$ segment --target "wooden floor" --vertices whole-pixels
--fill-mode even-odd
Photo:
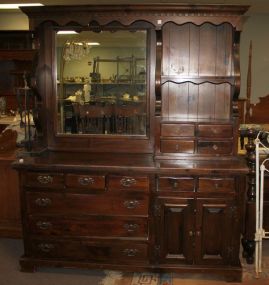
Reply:
[[[163,278],[162,283],[158,276],[150,281],[146,282],[145,278],[139,283],[139,278],[135,278],[136,275],[132,273],[120,273],[113,277],[113,273],[105,271],[97,270],[59,269],[61,268],[43,268],[34,273],[22,273],[20,270],[18,261],[23,252],[23,247],[22,240],[10,239],[0,239],[0,285],[208,285],[241,284],[239,283],[228,283],[216,276],[196,274],[176,274],[168,275],[169,279],[166,283]],[[253,265],[248,265],[243,263],[244,272],[242,285],[269,285],[269,240],[264,242],[264,248],[263,252],[264,256],[264,268],[260,279],[255,279],[255,271]]]

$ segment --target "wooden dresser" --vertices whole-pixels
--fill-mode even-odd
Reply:
[[[37,143],[45,150],[38,156],[28,155],[15,162],[14,167],[19,171],[25,252],[20,261],[22,271],[32,271],[41,266],[54,266],[142,271],[198,272],[222,275],[229,281],[241,281],[242,273],[239,257],[240,238],[244,215],[245,191],[245,181],[248,170],[244,159],[237,157],[238,126],[236,108],[240,80],[238,53],[240,30],[240,17],[248,8],[240,6],[197,6],[155,5],[111,6],[40,7],[22,9],[29,17],[32,28],[37,29],[40,46],[36,78],[39,93],[42,100],[38,107],[41,130]],[[72,37],[61,37],[59,32],[72,29],[79,33]],[[89,39],[98,43],[100,47],[87,48]],[[89,73],[81,76],[85,62]],[[80,60],[80,66],[76,65],[74,60]],[[115,45],[119,52],[115,56]]]

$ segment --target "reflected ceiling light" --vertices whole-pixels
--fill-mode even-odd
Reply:
[[[86,44],[90,46],[98,46],[101,44],[97,42],[87,42]]]
[[[19,3],[17,4],[0,4],[0,9],[19,9],[19,7],[35,6],[44,6],[43,4],[39,3]]]
[[[78,34],[76,31],[72,30],[60,30],[62,31],[58,31],[57,34],[59,35],[63,34],[61,35],[74,34]]]

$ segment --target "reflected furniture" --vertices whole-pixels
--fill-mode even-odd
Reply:
[[[248,10],[246,6],[216,6],[158,5],[61,6],[21,8],[29,17],[32,29],[36,29],[40,47],[36,81],[41,99],[40,110],[41,133],[35,146],[44,150],[37,156],[25,156],[14,163],[14,167],[19,171],[24,240],[24,255],[20,258],[21,270],[32,271],[41,266],[46,266],[112,269],[116,270],[203,273],[222,275],[229,281],[241,281],[242,271],[239,257],[240,239],[244,215],[245,183],[248,168],[244,159],[237,156],[238,127],[237,99],[239,92],[239,59],[238,54],[241,24],[241,16]],[[112,72],[111,64],[102,70],[93,66],[94,58],[114,58],[126,54],[113,54],[115,45],[121,51],[128,52],[132,49],[137,58],[145,58],[140,69],[139,82],[129,82],[130,67],[124,66],[127,77],[118,77],[119,73]],[[78,48],[80,54],[87,56],[75,68],[74,52],[67,55],[62,43],[72,42],[72,49],[81,43],[85,48],[89,40],[99,41],[100,45],[93,47],[88,51]],[[65,93],[64,81],[71,77],[85,87]],[[59,32],[72,29],[78,33],[73,37],[61,39]],[[80,75],[84,65],[89,74]],[[102,52],[109,52],[109,57],[101,56]],[[73,70],[78,76],[68,75]],[[106,44],[111,39],[109,51]],[[138,57],[138,49],[144,55]]]

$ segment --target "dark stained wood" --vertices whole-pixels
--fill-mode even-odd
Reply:
[[[26,156],[12,164],[20,173],[25,252],[20,261],[22,271],[33,271],[40,266],[53,266],[115,269],[137,271],[158,271],[208,273],[221,275],[230,281],[241,281],[242,273],[239,257],[239,249],[245,192],[244,183],[248,169],[244,160],[236,157],[237,135],[237,121],[232,109],[235,86],[240,74],[234,69],[237,54],[234,45],[238,43],[237,31],[240,27],[241,15],[247,8],[242,6],[215,6],[157,5],[122,5],[22,8],[30,18],[30,26],[38,30],[40,45],[39,62],[37,76],[42,99],[41,120],[44,130],[40,140],[46,149],[40,156]],[[96,29],[137,28],[147,30],[147,107],[143,109],[147,118],[147,134],[142,136],[57,134],[55,28],[72,28],[75,24]]]

